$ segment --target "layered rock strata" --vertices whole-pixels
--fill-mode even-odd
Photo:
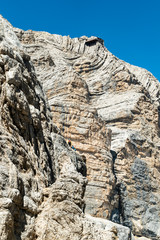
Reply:
[[[110,153],[110,140],[111,136],[110,131],[106,128],[105,123],[100,117],[99,119],[96,109],[91,105],[90,98],[90,93],[86,82],[73,68],[70,62],[72,58],[76,59],[80,57],[72,55],[72,51],[69,56],[69,52],[64,53],[61,49],[63,49],[63,44],[57,45],[57,46],[53,43],[54,37],[47,33],[42,34],[30,32],[19,32],[19,37],[24,44],[23,46],[31,57],[35,67],[36,72],[43,85],[46,92],[53,115],[53,122],[56,123],[66,140],[71,139],[73,144],[79,153],[84,155],[86,159],[88,183],[85,196],[86,204],[86,211],[96,216],[110,218],[112,209],[115,207],[114,195],[115,187],[115,178],[112,170],[113,166],[112,157]],[[61,42],[60,36],[55,36],[57,40]],[[48,48],[46,46],[45,38],[47,38]],[[49,62],[43,59],[50,59]],[[84,41],[82,41],[82,45],[84,45]],[[109,200],[113,197],[113,201]]]
[[[0,16],[0,131],[1,135],[0,142],[0,236],[2,240],[47,240],[51,239],[100,240],[106,239],[135,240],[160,239],[160,212],[159,185],[160,181],[159,130],[159,83],[152,75],[145,70],[128,64],[118,59],[109,52],[104,46],[103,40],[95,37],[74,39],[42,32],[24,31],[14,28],[4,19]],[[70,138],[77,151],[72,150],[67,143]]]
[[[159,149],[159,93],[160,87],[158,82],[150,73],[143,69],[128,64],[120,60],[114,56],[105,48],[101,39],[93,37],[90,38],[84,37],[72,39],[65,36],[52,35],[48,33],[42,32],[23,31],[16,29],[14,30],[33,61],[37,75],[42,83],[48,98],[53,115],[53,120],[58,126],[66,139],[71,139],[76,149],[86,157],[88,184],[85,197],[86,201],[86,211],[94,216],[107,218],[130,227],[137,236],[145,236],[157,240],[160,236],[160,231],[159,227],[160,221],[159,215],[160,211],[159,186],[160,182],[159,167],[160,162]],[[111,136],[111,147],[109,140]]]
[[[3,240],[46,240],[53,239],[57,240],[64,239],[96,239],[94,240],[107,239],[112,240],[117,238],[122,240],[122,235],[120,232],[121,228],[128,240],[131,234],[130,229],[117,225],[108,221],[101,223],[101,221],[84,215],[85,202],[83,198],[87,181],[86,178],[86,171],[85,158],[79,155],[69,147],[59,129],[52,122],[51,113],[40,83],[37,79],[33,65],[30,60],[30,56],[26,53],[16,36],[11,25],[4,19],[0,16],[0,78],[0,183],[0,239]]]

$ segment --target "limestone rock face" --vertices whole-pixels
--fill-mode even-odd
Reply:
[[[160,240],[160,179],[159,102],[159,82],[149,73],[145,70],[128,64],[118,59],[109,52],[104,46],[103,40],[95,37],[88,38],[84,36],[78,39],[72,39],[66,36],[53,35],[43,32],[23,31],[19,29],[15,29],[0,15],[0,239],[5,240],[116,240]],[[70,139],[76,151],[66,143]]]
[[[18,39],[12,29],[12,26],[4,19],[0,17],[0,24],[1,28],[0,33],[1,42],[0,43],[0,165],[0,233],[1,239],[34,239],[35,232],[34,225],[35,218],[38,212],[38,206],[42,201],[43,197],[42,193],[42,189],[52,184],[56,178],[56,171],[54,155],[54,148],[53,141],[50,134],[56,130],[52,123],[48,105],[46,103],[42,88],[33,70],[33,66],[30,61],[30,57],[24,52]]]
[[[84,195],[87,182],[86,175],[87,171],[85,161],[85,156],[81,156],[69,147],[57,126],[53,124],[49,106],[47,102],[41,85],[37,78],[34,68],[29,56],[15,34],[11,25],[4,19],[0,16],[1,31],[0,32],[0,130],[0,233],[0,240],[17,240],[64,239],[93,239],[97,240],[104,239],[118,239],[118,231],[119,225],[114,227],[114,223],[105,230],[105,226],[108,222],[102,224],[85,216],[84,212],[85,206]],[[100,132],[102,134],[103,125],[99,119],[98,119]],[[122,226],[121,228],[130,233],[130,229],[126,228]],[[92,109],[88,114],[95,114]]]
[[[77,72],[72,66],[72,57],[75,64],[75,68],[77,68],[76,63],[80,57],[80,54],[73,50],[73,54],[70,50],[64,52],[63,40],[61,36],[53,36],[47,33],[43,33],[23,32],[18,30],[17,34],[24,45],[23,46],[31,57],[33,63],[38,77],[42,82],[47,95],[53,116],[53,122],[56,123],[66,140],[71,139],[73,144],[79,153],[83,154],[86,158],[88,183],[85,196],[86,206],[86,211],[93,215],[101,217],[110,218],[112,210],[117,205],[117,201],[114,199],[115,193],[115,177],[112,170],[113,166],[112,156],[110,150],[111,131],[106,128],[106,124],[98,115],[97,111],[94,106],[91,105],[91,98],[87,83]],[[64,41],[71,41],[71,43],[74,47],[74,42],[69,38],[64,37]],[[85,40],[82,39],[82,55],[83,53]],[[62,43],[62,46],[57,45],[57,42]],[[65,47],[71,47],[68,43]],[[30,40],[30,44],[28,44],[28,37]],[[45,59],[49,59],[49,62]],[[46,39],[48,39],[46,44]],[[77,42],[79,44],[78,39]]]
[[[56,123],[65,139],[71,139],[74,146],[78,152],[84,155],[86,159],[88,183],[85,194],[86,207],[85,212],[97,217],[106,218],[129,227],[135,235],[148,237],[154,239],[160,239],[160,201],[159,197],[160,189],[160,159],[159,150],[160,146],[159,135],[159,82],[146,70],[133,66],[118,59],[114,56],[105,48],[102,40],[94,37],[89,38],[85,37],[72,39],[64,35],[64,37],[43,32],[23,31],[15,29],[16,33],[32,60],[35,67],[35,71],[43,86],[46,93],[53,116],[53,122]]]

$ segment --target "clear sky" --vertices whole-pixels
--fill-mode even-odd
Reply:
[[[154,76],[160,80],[160,0],[79,0],[31,0],[2,0],[0,4],[0,14],[10,22],[14,26],[26,30],[30,29],[40,31],[46,31],[54,34],[69,35],[72,37],[79,37],[84,35],[88,36],[98,36],[104,40],[106,48],[119,58],[132,64],[145,68],[151,72]]]

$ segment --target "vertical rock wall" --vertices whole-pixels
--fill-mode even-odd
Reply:
[[[53,115],[53,121],[60,129],[62,134],[68,142],[69,138],[76,149],[76,150],[86,158],[88,183],[85,196],[86,202],[86,212],[96,216],[110,218],[112,210],[118,202],[114,200],[115,192],[115,177],[112,170],[113,166],[112,156],[110,153],[111,132],[107,129],[104,121],[99,117],[97,112],[93,105],[91,105],[91,95],[86,82],[82,77],[75,69],[79,69],[77,62],[80,57],[83,57],[85,62],[84,52],[90,54],[84,49],[89,47],[84,44],[86,40],[82,38],[81,42],[75,39],[75,43],[69,38],[43,33],[26,32],[18,31],[18,35],[21,40],[26,51],[30,54],[35,67],[36,72],[43,85],[46,92]],[[105,58],[105,54],[103,53],[103,58]],[[99,48],[96,44],[95,48]],[[67,43],[65,42],[67,38]]]
[[[52,124],[51,118],[40,83],[38,82],[29,57],[23,50],[19,41],[14,33],[10,24],[2,18],[0,18],[0,39],[1,37],[0,46],[0,165],[0,228],[0,238],[9,240],[16,239],[35,239],[34,223],[38,212],[38,207],[42,201],[42,189],[47,186],[51,185],[56,180],[56,174],[53,142],[51,138],[51,132],[57,131]]]
[[[116,58],[105,48],[101,39],[95,37],[74,39],[42,32],[23,31],[12,27],[7,21],[0,17],[0,137],[0,236],[2,240],[27,240],[94,239],[118,239],[122,240],[149,239],[155,240],[160,239],[160,203],[159,194],[160,190],[159,121],[159,83],[152,75],[145,70],[128,64]],[[71,139],[76,151],[70,148],[66,142]],[[49,106],[43,92],[41,83],[48,98]]]
[[[130,227],[135,234],[153,238],[159,236],[159,180],[159,117],[158,113],[159,99],[159,83],[152,75],[145,70],[130,65],[118,59],[109,52],[103,45],[103,40],[93,37],[89,38],[83,37],[76,39],[40,32],[24,31],[15,30],[31,58],[33,62],[38,76],[42,83],[47,94],[53,115],[53,120],[59,127],[66,140],[71,139],[76,149],[86,157],[88,185],[85,196],[86,200],[86,211],[94,216],[98,216],[111,219],[116,222]]]
[[[4,19],[0,16],[0,78],[0,240],[46,240],[53,239],[57,240],[64,239],[90,239],[94,240],[107,239],[112,240],[116,238],[120,232],[119,226],[115,226],[109,222],[100,223],[96,220],[85,216],[83,212],[85,207],[84,196],[87,181],[85,177],[86,173],[85,157],[80,156],[68,146],[65,140],[60,134],[59,128],[53,125],[49,107],[45,98],[41,85],[38,80],[32,64],[29,55],[25,53],[23,48],[16,36],[11,25]],[[121,227],[126,236],[128,240],[130,235],[130,229]],[[104,229],[108,224],[108,229]]]

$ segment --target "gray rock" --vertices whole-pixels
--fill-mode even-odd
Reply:
[[[117,239],[129,240],[152,239],[156,240],[160,239],[159,227],[160,223],[160,201],[159,194],[160,178],[159,171],[160,167],[159,142],[159,82],[147,71],[124,62],[112,55],[104,46],[103,40],[95,37],[83,37],[73,39],[43,32],[23,31],[19,29],[15,29],[0,15],[0,158],[0,235],[3,240],[13,240],[18,239],[27,240],[58,239],[88,240]],[[67,142],[70,138],[76,151],[69,147]]]

